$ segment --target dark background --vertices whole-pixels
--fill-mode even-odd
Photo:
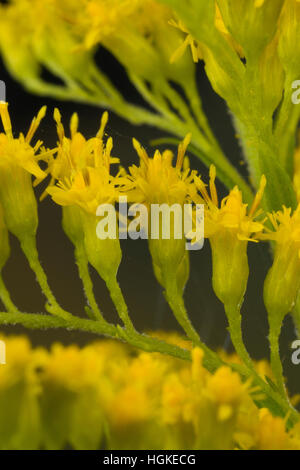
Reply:
[[[134,323],[139,330],[157,330],[180,331],[164,299],[161,288],[154,278],[146,241],[123,240],[122,244],[123,258],[118,277]],[[48,198],[39,205],[40,221],[38,236],[38,245],[41,261],[47,273],[49,283],[61,305],[74,314],[84,315],[84,297],[73,256],[73,246],[61,230],[61,209]],[[0,61],[0,79],[6,81],[7,97],[15,134],[26,131],[33,117],[42,105],[48,105],[48,112],[37,134],[50,147],[56,144],[56,128],[52,117],[54,107],[60,107],[66,129],[73,112],[78,112],[80,120],[80,131],[88,138],[94,136],[98,129],[103,110],[92,106],[69,102],[60,102],[31,95],[9,76],[4,66]],[[233,351],[226,327],[226,321],[222,305],[215,296],[211,284],[211,257],[208,241],[200,252],[191,252],[191,274],[186,288],[185,299],[190,318],[204,341],[213,348],[223,347],[228,351]],[[263,280],[271,263],[267,245],[249,243],[250,278],[245,301],[242,309],[244,338],[251,356],[256,359],[268,357],[268,333],[267,318],[262,299]],[[20,309],[26,312],[39,312],[44,310],[44,299],[21,251],[18,243],[12,236],[11,241],[12,252],[11,257],[4,270],[4,278],[14,301]],[[211,89],[201,65],[198,71],[199,90],[211,125],[229,159],[245,174],[247,168],[241,165],[241,151],[235,138],[229,114],[224,103]],[[158,130],[146,126],[134,127],[111,112],[106,132],[114,138],[114,155],[120,157],[124,167],[138,160],[131,143],[133,135],[151,152],[153,151],[149,145],[150,140],[162,135]],[[59,330],[29,331],[22,327],[0,327],[7,334],[26,333],[31,339],[33,344],[49,346],[57,340],[66,344],[76,343],[82,345],[97,338],[85,333]],[[296,338],[291,320],[287,318],[283,330],[281,347],[285,371],[289,378],[289,387],[292,393],[300,393],[299,368],[291,363],[291,342]],[[112,79],[132,102],[141,103],[141,99],[129,83],[123,69],[104,51],[100,52],[101,62]],[[117,317],[103,282],[91,268],[97,300],[108,321],[117,321]],[[198,169],[207,181],[208,171],[197,159],[191,156],[191,166]],[[38,196],[44,188],[42,184],[36,191]],[[224,193],[224,188],[219,184],[219,190]]]

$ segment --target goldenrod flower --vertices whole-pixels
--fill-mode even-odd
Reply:
[[[196,172],[183,167],[185,157],[185,153],[192,136],[188,134],[179,146],[175,165],[173,165],[174,155],[169,149],[162,153],[158,150],[155,151],[153,158],[149,157],[145,149],[134,138],[133,143],[134,147],[137,152],[140,159],[140,166],[132,165],[129,169],[129,174],[124,190],[128,192],[128,200],[149,205],[152,204],[162,204],[164,203],[171,204],[175,203],[182,204],[188,200],[190,193],[195,192],[193,181],[194,176]]]
[[[118,163],[119,159],[111,157],[110,153],[112,148],[112,140],[110,137],[105,145],[103,140],[105,128],[108,120],[108,112],[103,112],[99,129],[95,137],[87,139],[78,131],[78,116],[75,112],[70,119],[70,139],[65,135],[65,131],[61,119],[61,115],[57,107],[54,111],[54,117],[57,127],[57,132],[59,140],[57,146],[57,156],[50,161],[48,171],[52,177],[52,181],[67,179],[73,176],[77,172],[90,167],[95,168],[101,166],[105,166],[109,168],[111,163]]]
[[[50,185],[47,191],[57,203],[63,206],[67,206],[78,205],[88,212],[95,214],[98,206],[103,203],[107,203],[116,202],[118,195],[117,188],[121,181],[121,172],[114,178],[110,173],[111,164],[119,162],[120,159],[111,157],[111,152],[113,145],[111,136],[104,145],[103,137],[108,118],[108,114],[106,111],[102,116],[99,130],[95,137],[86,140],[84,136],[78,131],[78,117],[76,113],[72,116],[70,123],[70,129],[71,137],[67,139],[61,120],[61,116],[58,109],[55,109],[54,115],[57,125],[57,131],[59,139],[57,150],[57,156],[50,161],[48,170],[52,178]],[[58,186],[52,186],[52,182],[58,180]]]
[[[0,366],[0,392],[1,396],[0,411],[1,416],[6,416],[6,418],[0,420],[0,432],[1,436],[0,449],[36,449],[40,447],[42,439],[41,430],[40,412],[38,398],[41,392],[41,388],[38,375],[35,371],[43,365],[44,358],[47,354],[45,350],[36,349],[32,349],[28,338],[12,336],[5,338],[1,334],[0,339],[5,341],[6,349],[7,364]]]
[[[142,449],[217,449],[232,448],[251,449],[299,449],[299,424],[290,431],[286,431],[286,419],[272,416],[267,409],[258,410],[251,399],[249,386],[241,381],[238,375],[227,367],[221,367],[212,375],[202,366],[203,352],[197,348],[192,351],[192,363],[187,363],[159,354],[142,353],[132,354],[132,350],[125,345],[109,341],[98,341],[85,347],[53,345],[49,352],[42,348],[33,349],[26,338],[0,336],[6,343],[8,360],[5,367],[0,367],[0,409],[1,415],[9,408],[9,421],[0,421],[0,429],[2,437],[0,449],[31,448],[63,448],[68,444],[77,449],[98,449],[105,430],[107,448]]]
[[[122,176],[118,175],[114,177],[109,173],[109,169],[105,166],[96,168],[88,167],[85,169],[76,173],[69,179],[64,179],[59,181],[56,186],[48,188],[48,192],[56,203],[65,206],[70,206],[77,205],[83,209],[88,213],[95,215],[99,205],[107,203],[108,204],[114,203],[117,201],[119,193],[118,186],[122,180]]]
[[[33,191],[31,177],[36,176],[36,184],[47,176],[45,172],[41,170],[38,164],[39,160],[47,160],[54,151],[47,151],[42,146],[42,142],[38,141],[33,147],[31,144],[32,139],[38,127],[46,112],[46,107],[42,108],[32,122],[26,136],[21,133],[17,139],[13,135],[12,128],[7,103],[0,102],[0,114],[5,132],[0,134],[0,199],[4,210],[6,223],[9,230],[19,238],[23,239],[27,234],[34,235],[38,224],[36,199]]]
[[[170,207],[174,204],[182,206],[191,199],[191,194],[195,193],[194,177],[196,172],[185,166],[185,153],[191,138],[189,133],[178,147],[177,158],[173,166],[174,155],[169,149],[162,153],[158,150],[155,151],[153,158],[149,157],[145,149],[134,139],[133,143],[140,159],[140,166],[132,165],[129,169],[129,175],[124,179],[125,183],[123,189],[131,202],[146,204],[150,209],[154,204],[161,205],[166,204]],[[183,232],[183,227],[177,227],[174,213],[170,211],[170,238],[164,239],[162,235],[162,221],[153,221],[149,214],[148,226],[152,229],[156,228],[158,232],[157,240],[149,236],[149,245],[152,257],[155,274],[159,282],[165,287],[167,278],[171,272],[177,276],[178,287],[181,292],[187,280],[189,269],[188,255],[185,249],[185,238]],[[180,229],[182,233],[181,238],[176,239],[175,234],[176,229]]]
[[[267,309],[270,329],[269,338],[271,350],[271,364],[279,387],[284,394],[285,390],[282,366],[279,353],[279,340],[282,324],[285,317],[288,313],[292,311],[298,295],[300,287],[300,204],[293,213],[291,208],[287,208],[283,206],[282,210],[275,213],[269,214],[269,219],[274,230],[266,229],[266,233],[260,235],[263,240],[270,240],[275,242],[274,261],[266,277],[264,284],[264,301]]]
[[[64,214],[64,227],[67,234],[77,248],[79,244],[83,243],[87,259],[105,281],[117,306],[121,318],[130,328],[127,309],[117,282],[116,277],[122,255],[118,236],[116,211],[114,209],[115,204],[118,200],[124,177],[124,170],[120,169],[116,176],[111,175],[111,163],[119,161],[111,157],[113,142],[110,137],[104,146],[103,139],[104,130],[107,120],[107,112],[103,115],[99,131],[96,137],[87,141],[77,132],[78,122],[77,116],[73,115],[71,122],[71,139],[65,138],[59,111],[55,110],[55,116],[60,141],[57,160],[52,161],[50,170],[54,178],[58,178],[57,184],[48,188],[47,191],[55,202],[64,207],[69,207],[70,211]],[[102,224],[102,229],[99,236],[98,225]],[[80,209],[77,213],[73,211],[76,207]],[[108,212],[108,219],[103,216]],[[97,213],[99,207],[102,214]]]
[[[295,302],[300,286],[300,204],[294,212],[289,208],[283,207],[282,211],[277,212],[269,215],[270,221],[273,227],[273,231],[267,229],[267,233],[260,235],[263,240],[271,240],[275,242],[275,251],[273,264],[265,280],[264,295],[265,302],[270,315],[275,317],[273,321],[281,323],[285,315],[290,312]]]
[[[38,141],[33,148],[31,145],[31,141],[38,127],[46,112],[46,106],[42,107],[37,116],[33,120],[25,137],[21,132],[18,138],[13,137],[12,127],[8,110],[8,103],[0,102],[0,114],[5,132],[0,134],[0,152],[1,157],[0,161],[1,169],[1,173],[11,170],[11,169],[22,168],[39,179],[43,179],[46,175],[40,168],[37,162],[45,157],[43,154],[36,156],[37,151],[41,148],[42,142]]]
[[[236,187],[231,190],[228,196],[219,203],[215,182],[216,174],[215,166],[210,167],[210,195],[201,179],[196,176],[195,183],[206,204],[205,213],[205,237],[209,238],[212,252],[213,268],[212,282],[215,294],[224,305],[229,324],[229,329],[232,341],[238,354],[249,367],[253,368],[251,361],[243,342],[241,326],[241,316],[240,311],[247,285],[249,274],[247,247],[249,241],[257,241],[257,236],[264,228],[263,223],[255,220],[261,213],[258,209],[267,180],[262,176],[260,187],[249,210],[243,202],[241,191]]]
[[[211,165],[210,172],[210,196],[205,185],[200,178],[195,177],[195,183],[206,204],[205,213],[205,237],[209,238],[212,249],[213,261],[213,285],[216,294],[224,304],[236,305],[240,305],[246,288],[249,272],[247,254],[247,245],[249,241],[257,241],[256,234],[261,233],[264,227],[262,222],[255,221],[260,214],[258,207],[261,200],[266,183],[266,179],[262,177],[259,190],[250,209],[243,202],[241,191],[236,187],[231,190],[228,196],[223,199],[219,205],[219,201],[215,184],[216,172],[215,167]]]
[[[102,184],[110,179],[109,172],[111,164],[119,162],[119,159],[111,157],[110,153],[112,148],[112,138],[108,139],[105,146],[103,138],[104,132],[108,119],[108,112],[103,113],[99,129],[95,137],[87,139],[78,131],[78,116],[75,112],[70,119],[70,138],[66,136],[59,110],[55,108],[54,116],[57,126],[57,132],[59,140],[57,146],[57,156],[49,161],[48,167],[48,171],[51,175],[51,179],[48,192],[52,195],[54,200],[63,206],[63,226],[64,230],[67,235],[75,245],[83,239],[83,234],[78,206],[82,207],[86,210],[96,213],[96,209],[102,200],[99,195],[99,204],[95,199],[93,208],[91,198],[85,201],[87,187],[85,184],[80,190],[80,180],[89,172],[88,168],[91,168],[91,173],[96,168],[103,167],[104,169],[98,172],[98,176],[101,180]],[[106,189],[110,194],[112,187],[109,183],[102,186],[104,198]],[[61,188],[52,185],[56,180],[60,181]],[[97,181],[92,177],[95,184],[93,186],[96,191]],[[77,194],[79,205],[74,201]],[[92,192],[89,184],[89,191]]]
[[[85,247],[89,261],[98,271],[102,278],[106,280],[116,276],[117,270],[121,260],[121,253],[119,241],[117,233],[112,237],[108,237],[101,240],[97,237],[96,230],[99,221],[96,216],[97,207],[103,204],[114,204],[117,200],[119,193],[118,185],[122,178],[119,173],[115,178],[109,172],[109,165],[94,168],[89,167],[74,174],[71,178],[60,181],[57,186],[53,186],[47,190],[55,202],[63,206],[77,206],[81,208],[80,214],[80,218],[77,222],[83,229]],[[116,225],[116,216],[113,222]]]
[[[208,377],[207,386],[207,396],[214,402],[220,405],[227,405],[233,408],[242,401],[249,385],[248,383],[242,384],[240,377],[236,372],[232,372],[230,368],[225,366],[219,368],[214,375]]]

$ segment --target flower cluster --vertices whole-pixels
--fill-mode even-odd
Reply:
[[[235,186],[220,203],[215,182],[217,170],[212,165],[210,169],[209,191],[197,171],[190,169],[186,153],[191,138],[189,134],[179,145],[176,161],[173,165],[173,154],[169,149],[163,152],[155,151],[152,159],[136,140],[132,141],[140,160],[140,166],[132,165],[128,172],[122,167],[114,171],[113,166],[121,161],[111,155],[113,144],[112,138],[104,135],[108,117],[104,112],[97,135],[87,140],[78,130],[78,116],[73,114],[70,124],[70,137],[66,137],[59,110],[54,111],[58,137],[57,148],[50,150],[43,149],[35,158],[37,150],[43,145],[40,141],[32,148],[29,143],[45,112],[44,108],[33,121],[26,137],[13,138],[7,104],[2,103],[0,109],[5,131],[0,137],[7,144],[2,148],[3,160],[1,201],[3,209],[1,216],[2,241],[1,246],[1,268],[5,265],[9,255],[7,229],[21,238],[28,235],[34,240],[37,222],[30,226],[25,216],[29,199],[36,203],[31,181],[32,172],[38,181],[50,175],[50,181],[46,191],[63,208],[63,228],[74,245],[76,259],[89,303],[93,307],[90,316],[95,317],[107,328],[111,328],[102,315],[95,300],[88,272],[88,262],[94,267],[105,281],[122,322],[132,334],[136,334],[128,313],[126,304],[116,279],[122,255],[119,236],[103,238],[97,236],[98,221],[104,216],[96,211],[101,204],[116,204],[120,195],[127,195],[129,202],[150,204],[204,204],[205,237],[209,239],[212,251],[213,265],[212,283],[215,293],[224,305],[234,347],[248,367],[252,368],[251,361],[243,343],[240,311],[247,286],[249,272],[247,250],[248,243],[269,240],[276,242],[274,262],[265,281],[265,303],[269,314],[271,355],[277,381],[283,383],[282,372],[275,367],[280,329],[284,318],[292,309],[296,301],[300,286],[298,281],[300,272],[299,237],[300,226],[299,207],[294,211],[285,208],[273,214],[266,214],[259,208],[267,182],[262,175],[260,186],[250,208],[243,201],[242,191]],[[158,238],[148,240],[155,275],[165,290],[167,300],[177,320],[195,345],[201,345],[200,339],[190,322],[182,300],[183,289],[189,277],[189,254],[185,249],[185,238],[177,239],[171,235],[169,239],[164,239],[158,230]],[[49,302],[52,313],[65,316],[66,312],[59,310],[53,295],[45,283],[44,276],[36,265],[35,252],[27,252],[24,244],[24,251],[37,274],[38,279]],[[21,185],[16,176],[27,181],[27,187],[23,186],[22,198],[15,198],[14,188]],[[11,145],[25,149],[18,152],[18,159],[12,159]],[[8,294],[3,291],[2,299],[8,310],[12,310]],[[37,163],[40,158],[48,164],[43,172]],[[14,226],[24,226],[24,219],[28,230],[16,232]],[[16,213],[22,215],[12,226],[11,217],[16,217]],[[267,218],[272,222],[272,229],[268,228]],[[282,265],[286,276],[282,278]],[[17,208],[17,213],[9,204]]]
[[[202,364],[203,352],[199,349],[194,349],[191,364],[157,354],[140,353],[125,346],[108,340],[95,342],[81,349],[76,346],[53,345],[50,351],[40,348],[33,349],[26,337],[0,337],[6,344],[7,365],[0,367],[0,413],[3,418],[0,425],[1,449],[62,449],[68,445],[76,449],[189,449],[300,449],[300,429],[296,428],[288,433],[285,420],[274,417],[265,409],[257,410],[249,395],[251,388],[248,382],[242,383],[238,374],[223,366],[214,374],[208,373]],[[169,335],[169,342],[182,343],[181,339],[175,335]],[[268,365],[263,362],[257,364],[257,370],[267,371]]]
[[[298,447],[297,425],[290,434],[284,430],[299,421],[299,415],[291,405],[286,388],[279,348],[279,339],[284,318],[291,313],[300,333],[300,252],[299,151],[296,147],[296,137],[300,116],[300,106],[295,106],[292,94],[300,74],[300,0],[80,0],[12,0],[0,6],[0,50],[8,70],[30,90],[40,94],[84,102],[112,110],[133,123],[155,126],[176,137],[163,139],[162,143],[176,142],[178,148],[176,160],[171,150],[155,151],[152,156],[134,139],[132,143],[140,161],[126,169],[122,167],[122,155],[114,156],[113,141],[105,132],[108,114],[103,113],[96,137],[87,139],[80,133],[77,113],[72,116],[67,137],[58,108],[54,112],[58,138],[56,148],[47,149],[41,141],[32,143],[46,110],[44,106],[33,120],[26,134],[14,135],[6,102],[0,103],[3,131],[0,135],[0,298],[8,312],[0,314],[1,322],[80,328],[123,340],[146,351],[165,352],[176,357],[193,358],[192,366],[180,366],[172,360],[140,354],[133,359],[122,347],[105,344],[84,349],[55,347],[52,353],[41,352],[41,375],[32,368],[18,376],[26,383],[26,406],[13,418],[24,427],[31,425],[36,444],[51,448],[62,447],[68,441],[75,447],[97,446],[103,434],[112,448],[121,445],[130,448],[132,435],[142,446],[157,447],[157,436],[164,436],[166,447],[221,448],[270,448],[274,445],[285,448]],[[206,346],[190,321],[183,299],[185,285],[189,277],[189,254],[185,248],[185,240],[172,235],[176,215],[170,214],[171,236],[167,240],[159,227],[156,237],[148,241],[154,272],[172,312],[194,348],[192,352],[139,333],[132,322],[116,276],[123,256],[117,230],[113,237],[99,236],[98,227],[105,228],[106,219],[99,207],[113,207],[109,216],[116,221],[122,214],[115,211],[120,195],[136,205],[192,205],[191,217],[195,222],[197,204],[204,205],[204,235],[209,241],[212,253],[212,283],[215,294],[224,306],[232,342],[241,361],[236,373],[225,367],[217,354]],[[62,209],[62,227],[73,244],[75,257],[87,300],[86,310],[89,320],[76,317],[62,309],[51,291],[36,248],[38,221],[37,203],[33,186],[47,178],[48,185],[42,197],[49,195]],[[272,246],[273,262],[264,281],[264,301],[268,313],[272,382],[259,374],[244,345],[241,311],[249,277],[248,244],[266,242]],[[195,62],[204,61],[206,73],[213,88],[227,103],[250,177],[245,180],[224,154],[205,115],[199,94]],[[10,254],[9,232],[17,237],[47,300],[45,308],[50,315],[22,314],[12,302],[1,275]],[[120,62],[131,82],[150,107],[132,104],[101,68],[103,48]],[[106,284],[122,325],[109,323],[95,300],[89,266],[93,266]],[[266,396],[268,411],[256,411],[249,398],[253,385]],[[60,423],[65,421],[72,432],[67,436],[57,429],[50,410],[62,398]],[[202,160],[209,169],[209,181],[190,167],[187,150]],[[104,358],[112,346],[120,361],[108,367],[93,352],[98,348]],[[8,447],[28,447],[22,432],[9,436]],[[227,195],[220,199],[216,185],[216,176],[227,187]],[[60,79],[54,83],[44,78],[44,69]],[[22,343],[26,355],[40,356]],[[277,409],[287,421],[271,415]],[[27,411],[37,418],[27,423]],[[88,403],[94,400],[98,405],[91,411]],[[15,395],[7,391],[7,399],[13,400]],[[92,429],[93,443],[86,429]],[[277,437],[268,435],[268,426]],[[81,362],[84,355],[88,369]]]

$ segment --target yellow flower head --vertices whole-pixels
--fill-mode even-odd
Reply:
[[[268,214],[269,218],[274,230],[270,230],[266,229],[267,233],[262,234],[260,238],[265,239],[274,240],[278,244],[282,246],[287,246],[291,243],[293,243],[295,252],[296,252],[300,258],[300,204],[297,208],[293,213],[291,208],[286,208],[284,205],[281,211],[276,212]]]
[[[269,321],[271,328],[276,328],[280,325],[284,318],[292,309],[295,303],[300,287],[300,204],[294,212],[290,208],[283,207],[283,210],[268,215],[274,230],[266,229],[266,233],[260,235],[260,239],[276,241],[275,249],[274,260],[272,265],[265,280],[264,287],[264,300],[269,316]]]
[[[43,142],[39,141],[33,146],[31,145],[31,141],[38,127],[46,112],[46,106],[42,107],[37,116],[33,120],[25,137],[21,132],[18,138],[14,138],[12,128],[10,117],[8,111],[8,103],[0,102],[0,114],[5,132],[0,134],[0,176],[8,169],[11,171],[18,167],[23,169],[35,176],[39,181],[46,177],[46,173],[41,170],[38,164],[38,161],[47,159],[53,152],[44,150],[37,155],[38,150],[41,148]]]
[[[102,116],[99,130],[96,136],[87,140],[78,130],[78,116],[75,112],[71,117],[70,126],[70,131],[71,137],[67,139],[61,119],[61,115],[58,109],[55,109],[54,116],[57,126],[57,132],[59,139],[56,158],[53,158],[49,166],[49,171],[52,177],[52,181],[57,180],[61,180],[72,177],[76,173],[89,167],[95,168],[103,166],[110,168],[110,164],[119,162],[119,159],[111,157],[112,142],[112,138],[108,138],[106,146],[103,139],[104,132],[108,119],[108,114],[106,111]]]
[[[186,149],[192,136],[188,134],[178,148],[177,161],[174,167],[172,163],[174,155],[171,151],[167,150],[162,153],[157,149],[153,158],[149,157],[145,149],[134,139],[133,144],[137,152],[140,159],[140,166],[132,165],[129,170],[130,174],[124,187],[128,192],[128,197],[131,201],[148,204],[160,204],[165,203],[172,204],[174,203],[183,204],[194,189],[193,179],[196,172],[191,172],[189,168],[183,169],[184,160]]]
[[[263,408],[259,412],[259,422],[257,432],[257,448],[261,450],[288,450],[294,448],[293,442],[286,430],[286,421],[280,418],[272,416],[268,409]]]
[[[204,219],[205,237],[209,238],[212,250],[213,262],[213,287],[216,294],[226,308],[240,308],[246,290],[249,273],[247,250],[248,241],[256,241],[257,235],[263,230],[264,226],[262,222],[254,221],[260,214],[258,207],[261,200],[266,182],[265,176],[262,177],[260,187],[255,197],[252,206],[248,212],[247,205],[243,203],[241,191],[236,187],[230,191],[229,195],[219,203],[215,182],[216,174],[215,167],[212,165],[210,169],[210,196],[205,185],[200,178],[195,177],[195,184],[204,200],[205,204]]]
[[[206,204],[205,213],[205,237],[210,238],[222,232],[232,233],[238,240],[245,241],[256,241],[255,234],[262,231],[264,227],[262,222],[258,222],[254,220],[262,213],[258,209],[264,190],[267,181],[263,175],[260,186],[249,212],[247,209],[247,204],[243,204],[242,193],[236,186],[231,190],[228,196],[223,199],[219,206],[219,202],[215,183],[216,173],[216,168],[212,165],[210,168],[210,181],[209,185],[210,191],[210,196],[205,185],[199,177],[195,177],[195,183],[203,198]]]
[[[43,368],[42,379],[44,386],[50,385],[69,389],[74,392],[78,392],[87,387],[94,387],[99,383],[104,363],[102,357],[98,355],[96,351],[90,347],[86,347],[80,350],[77,346],[73,345],[65,347],[59,344],[54,344]]]
[[[42,108],[32,122],[26,135],[20,134],[18,138],[14,138],[7,103],[0,102],[0,114],[5,132],[0,134],[0,198],[3,209],[4,209],[5,219],[8,229],[22,241],[28,235],[34,236],[38,225],[37,204],[33,190],[31,177],[33,174],[36,178],[36,185],[48,175],[39,167],[39,160],[47,160],[56,150],[47,150],[42,147],[42,142],[38,141],[33,147],[31,141],[46,111],[46,107]]]
[[[105,166],[95,168],[89,167],[76,173],[71,177],[59,181],[57,186],[52,186],[46,190],[51,195],[53,200],[58,204],[64,206],[70,206],[77,205],[87,212],[95,215],[97,208],[100,204],[113,204],[118,200],[119,192],[119,187],[123,179],[121,171],[115,176],[110,175],[109,168]]]
[[[240,377],[237,373],[232,371],[229,367],[223,366],[218,369],[214,375],[208,376],[207,391],[207,396],[214,402],[218,404],[237,405],[241,402],[247,392],[248,383],[243,384]]]
[[[57,108],[53,114],[57,124],[57,132],[59,138],[57,156],[49,165],[49,171],[52,176],[52,182],[58,180],[57,186],[51,186],[46,190],[52,197],[54,201],[63,206],[69,206],[76,205],[88,212],[95,214],[99,204],[106,203],[113,203],[117,200],[118,194],[117,186],[121,183],[122,170],[114,178],[110,173],[111,164],[119,162],[120,159],[111,157],[111,152],[113,145],[112,138],[109,138],[105,144],[103,140],[104,131],[108,118],[107,112],[103,113],[99,130],[96,137],[86,140],[82,134],[78,131],[78,118],[77,114],[73,114],[70,125],[71,138],[67,138],[61,120],[61,116]]]

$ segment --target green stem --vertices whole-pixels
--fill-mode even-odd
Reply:
[[[169,344],[163,341],[143,334],[141,335],[137,334],[133,336],[127,335],[125,330],[118,328],[113,325],[103,326],[100,322],[73,316],[71,315],[67,320],[60,317],[56,317],[46,314],[14,313],[0,312],[0,325],[14,325],[19,324],[31,329],[62,328],[68,329],[69,331],[74,330],[84,331],[98,335],[103,335],[119,339],[124,339],[132,345],[148,352],[157,352],[171,356],[179,359],[191,361],[191,352],[175,345]],[[259,376],[253,376],[252,372],[240,365],[236,364],[227,364],[218,357],[218,355],[205,346],[204,350],[205,354],[203,364],[209,372],[214,373],[220,366],[227,365],[240,374],[243,380],[247,380],[252,379],[254,385],[258,386],[268,399],[268,403],[263,403],[274,413],[283,417],[289,414],[289,421],[290,427],[300,421],[299,413],[293,408]]]
[[[111,298],[115,306],[119,316],[123,323],[128,333],[135,335],[138,334],[129,316],[128,309],[121,290],[117,280],[114,276],[105,281],[108,289],[110,293]]]
[[[61,308],[57,301],[48,284],[47,277],[40,263],[37,249],[35,237],[28,236],[21,240],[21,246],[24,253],[27,259],[32,270],[35,274],[42,291],[47,299],[49,303],[52,308],[51,313],[67,320],[74,317],[72,315]]]
[[[179,295],[170,289],[166,288],[165,294],[168,303],[176,319],[188,337],[193,343],[196,346],[202,345],[200,338],[198,334],[194,328],[189,318],[188,317],[187,312],[184,305],[183,299]]]
[[[178,291],[176,281],[176,279],[171,279],[169,278],[166,284],[165,289],[165,295],[168,303],[176,319],[188,337],[192,342],[194,346],[201,347],[206,354],[216,363],[218,356],[207,347],[201,340],[199,335],[193,326],[188,316],[184,303],[182,296]]]
[[[71,320],[44,314],[18,313],[14,313],[0,312],[0,325],[13,325],[20,324],[28,328],[34,329],[57,328],[66,328],[69,330],[78,330],[100,335],[111,337],[123,340],[125,335],[127,340],[131,345],[148,352],[157,352],[175,357],[184,360],[190,360],[191,356],[190,351],[184,349],[178,346],[170,344],[150,336],[137,334],[133,337],[130,335],[126,336],[126,332],[119,327],[108,324],[107,326],[100,323],[100,322],[73,316]],[[222,363],[219,360],[219,365]]]
[[[107,323],[104,318],[99,308],[95,298],[93,290],[93,285],[90,276],[89,272],[88,261],[83,244],[81,244],[76,246],[75,251],[75,257],[78,268],[80,278],[81,278],[88,303],[91,307],[94,319],[98,320],[100,322]]]
[[[18,308],[15,306],[11,299],[10,294],[7,289],[4,282],[2,277],[2,273],[0,271],[0,298],[3,304],[7,311],[15,312],[15,313],[19,312]]]
[[[229,325],[228,329],[230,333],[231,339],[237,354],[242,359],[244,363],[251,371],[255,371],[253,362],[246,348],[243,340],[242,329],[242,317],[239,308],[234,307],[230,306],[225,306],[225,310]]]
[[[269,339],[271,355],[271,367],[278,387],[280,391],[283,396],[287,397],[287,392],[284,378],[283,373],[283,369],[280,354],[279,342],[281,330],[281,324],[275,325],[271,324],[270,327]]]

